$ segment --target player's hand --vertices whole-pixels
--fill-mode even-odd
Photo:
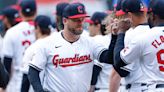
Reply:
[[[114,19],[112,24],[111,25],[111,30],[112,34],[117,35],[119,29],[118,22],[119,24],[119,20],[118,19]]]
[[[4,92],[6,91],[2,88],[0,88],[0,92]]]
[[[91,85],[91,86],[88,92],[94,92],[95,90],[95,85]]]
[[[120,20],[118,24],[118,28],[119,30],[117,34],[121,33],[125,33],[131,26],[131,20],[128,18]]]

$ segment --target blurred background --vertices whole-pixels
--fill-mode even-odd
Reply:
[[[38,14],[41,14],[46,15],[50,17],[53,23],[55,20],[55,11],[56,7],[55,7],[57,3],[62,2],[81,2],[85,5],[88,15],[90,15],[90,16],[96,11],[101,11],[106,12],[110,10],[113,10],[116,5],[117,1],[118,0],[36,0],[38,9]],[[18,4],[16,3],[20,0],[0,0],[0,11],[4,8],[11,5],[16,4]],[[3,30],[2,22],[0,20],[0,31]],[[150,0],[142,0],[144,1],[146,6],[148,5],[149,1]]]

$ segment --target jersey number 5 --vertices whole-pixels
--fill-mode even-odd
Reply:
[[[157,53],[157,59],[158,63],[163,65],[163,66],[159,66],[160,71],[164,72],[164,60],[164,56],[163,58],[164,55],[162,57],[162,53],[163,55],[164,53],[164,49],[163,49],[158,52]]]

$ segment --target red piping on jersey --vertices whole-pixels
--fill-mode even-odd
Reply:
[[[34,21],[30,21],[28,22],[29,24],[34,26],[35,24],[35,22]]]

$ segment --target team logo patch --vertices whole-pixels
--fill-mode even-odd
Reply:
[[[60,58],[60,57],[58,54],[54,56],[52,61],[56,68],[57,67],[60,65],[62,67],[67,67],[79,65],[88,63],[92,62],[92,58],[91,60],[90,55],[86,55],[80,56],[79,54],[75,54],[75,56],[74,57]]]

